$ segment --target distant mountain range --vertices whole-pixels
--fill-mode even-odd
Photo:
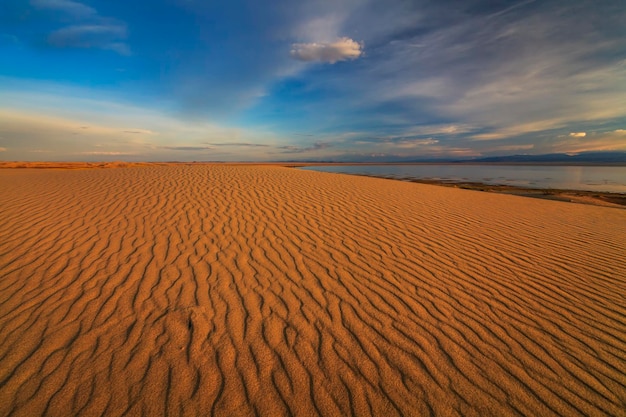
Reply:
[[[469,160],[455,161],[455,162],[492,163],[580,163],[590,164],[594,163],[607,164],[617,164],[626,163],[626,152],[586,152],[575,154],[562,154],[524,155],[496,156]]]
[[[461,164],[465,163],[506,164],[558,164],[565,165],[572,164],[605,165],[626,165],[626,152],[583,152],[575,154],[569,154],[561,153],[534,155],[519,155],[493,156],[473,159],[469,158],[462,159],[446,158],[425,158],[390,156],[361,156],[357,157],[352,155],[326,160],[292,160],[283,162],[303,162],[326,163],[457,163]]]

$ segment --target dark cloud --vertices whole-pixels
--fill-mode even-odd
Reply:
[[[208,143],[208,145],[215,146],[222,146],[226,147],[230,146],[237,147],[269,147],[269,145],[256,143],[236,142],[232,143]]]
[[[159,148],[163,149],[177,151],[205,151],[214,149],[213,147],[207,146],[164,146]]]
[[[290,145],[277,147],[282,150],[281,153],[303,153],[307,152],[316,151],[329,148],[333,146],[333,144],[325,142],[315,142],[312,146],[306,147],[292,146]]]

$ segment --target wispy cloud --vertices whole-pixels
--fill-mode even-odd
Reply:
[[[84,151],[82,152],[77,152],[76,154],[80,155],[101,156],[134,156],[137,154],[127,152],[113,151]]]
[[[553,152],[574,153],[597,151],[626,151],[626,130],[622,129],[616,129],[616,130],[604,132],[589,132],[584,136],[573,136],[569,135],[563,138],[555,140],[552,147]]]
[[[6,152],[7,150],[8,149],[4,147],[0,147],[0,152]]]
[[[0,36],[3,45],[19,39],[20,61],[7,67],[19,78],[51,80],[56,86],[14,86],[14,79],[0,78],[0,106],[30,113],[29,118],[0,114],[0,143],[12,157],[16,149],[65,149],[69,153],[98,150],[138,153],[152,159],[175,157],[191,159],[203,151],[227,159],[268,159],[287,152],[306,158],[346,154],[427,155],[459,155],[519,152],[546,153],[559,150],[618,149],[625,140],[616,133],[626,120],[626,62],[622,32],[625,9],[609,2],[511,1],[362,0],[245,2],[211,2],[180,0],[154,3],[148,20],[136,2],[107,2],[81,0],[0,0],[0,23],[13,33]],[[50,47],[75,49],[71,54],[51,53],[40,48],[47,43]],[[66,100],[81,83],[86,84],[78,100]],[[162,20],[178,30],[160,33]],[[91,54],[90,49],[116,52]],[[137,55],[127,59],[118,55]]]
[[[333,64],[339,61],[352,60],[359,58],[363,52],[361,44],[347,37],[344,37],[330,43],[296,43],[292,45],[290,55],[294,58],[301,61],[316,61],[325,62]]]
[[[171,150],[176,151],[202,151],[213,150],[214,148],[210,146],[162,146],[161,149]]]
[[[31,0],[31,5],[39,9],[45,9],[59,11],[78,18],[84,18],[93,17],[97,15],[96,9],[78,2],[67,0]]]
[[[123,130],[123,133],[132,134],[142,134],[151,135],[155,133],[153,131],[145,129],[133,129],[131,130]]]
[[[222,147],[246,147],[255,148],[270,147],[270,145],[257,143],[238,142],[235,142],[231,143],[207,143],[208,145]]]
[[[0,46],[13,46],[18,45],[20,44],[20,40],[14,35],[4,33],[0,33]]]
[[[533,144],[520,144],[518,145],[501,145],[488,148],[486,151],[491,152],[510,152],[526,150],[526,151],[534,149],[535,145]]]
[[[84,25],[76,25],[63,28],[53,32],[49,35],[48,40],[49,44],[61,48],[71,47],[74,48],[96,48],[114,51],[122,55],[131,55],[130,49],[124,41],[127,36],[127,30],[125,25],[117,24],[100,24],[96,25],[90,24]]]
[[[394,146],[399,148],[410,149],[433,145],[439,143],[439,141],[435,139],[430,138],[426,139],[412,139],[400,140],[393,143]]]
[[[317,151],[329,148],[333,146],[331,143],[323,142],[317,142],[312,145],[313,146],[303,147],[290,145],[280,146],[277,149],[281,149],[281,153],[303,153]]]
[[[573,12],[564,13],[569,6],[564,3],[547,3],[528,0],[509,8],[469,1],[447,10],[446,5],[427,1],[401,7],[393,1],[383,10],[366,7],[356,12],[339,29],[359,28],[359,37],[368,44],[367,64],[323,78],[308,80],[310,88],[315,92],[333,91],[333,97],[344,97],[335,107],[331,101],[315,109],[320,112],[346,112],[347,107],[363,117],[361,123],[382,126],[378,130],[408,130],[411,124],[428,124],[438,120],[464,126],[463,130],[453,134],[437,133],[459,143],[469,139],[476,141],[507,140],[502,146],[524,146],[508,144],[509,139],[517,138],[536,141],[538,137],[590,129],[595,125],[617,123],[626,116],[626,65],[619,33],[624,12],[614,8],[578,3]],[[493,149],[497,148],[486,143],[466,143],[477,149]],[[374,25],[376,14],[386,14],[380,25]],[[395,28],[388,22],[408,22]]]
[[[38,10],[51,10],[60,12],[72,18],[74,24],[51,31],[47,37],[48,44],[57,48],[81,48],[86,49],[93,48],[113,51],[121,55],[131,55],[131,50],[126,41],[127,37],[127,28],[125,23],[101,16],[96,9],[76,1],[68,0],[31,0],[31,6]]]
[[[543,132],[565,127],[567,124],[567,119],[556,118],[554,119],[540,120],[523,124],[517,124],[497,129],[492,130],[482,133],[473,134],[468,137],[471,139],[477,141],[499,140],[538,132]]]

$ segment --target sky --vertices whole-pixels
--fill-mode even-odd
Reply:
[[[626,151],[626,3],[620,0],[484,0],[229,0],[0,0],[0,160],[257,161],[328,160],[338,161],[467,158],[517,154],[576,153],[588,151]]]

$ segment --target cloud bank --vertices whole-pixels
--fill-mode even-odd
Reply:
[[[339,61],[353,60],[359,58],[363,52],[361,44],[347,37],[342,37],[334,42],[328,43],[297,43],[293,44],[290,53],[291,57],[298,60],[307,62],[314,61],[325,62],[333,64]]]

